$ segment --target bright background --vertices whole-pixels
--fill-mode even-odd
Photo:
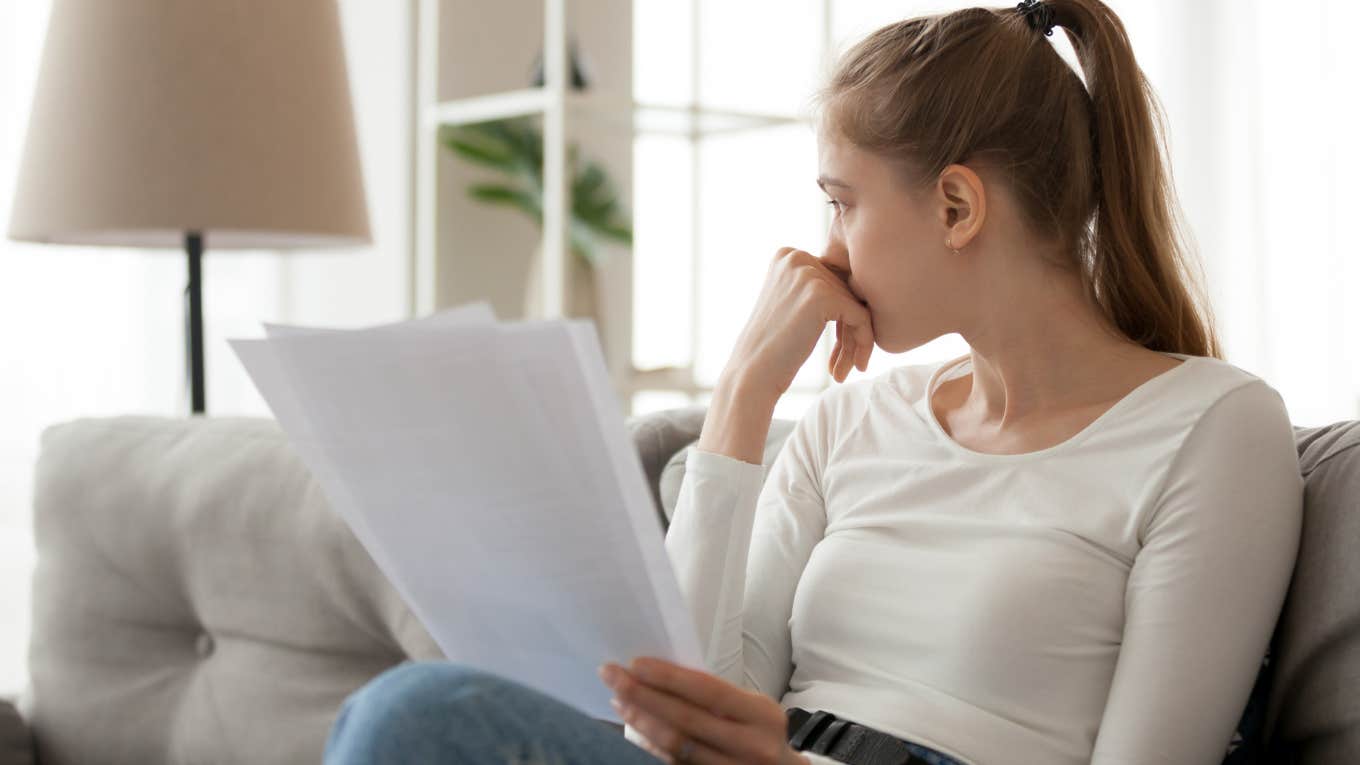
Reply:
[[[1274,3],[1219,0],[1113,0],[1169,116],[1175,182],[1204,264],[1229,361],[1264,378],[1282,392],[1296,426],[1360,417],[1360,301],[1345,294],[1360,282],[1360,256],[1344,221],[1360,207],[1360,174],[1360,105],[1353,94],[1360,54],[1344,37],[1360,23],[1360,5],[1348,0],[1293,0],[1286,28]],[[182,367],[183,253],[39,246],[0,240],[0,588],[0,696],[22,690],[29,607],[31,480],[41,429],[75,417],[136,413],[178,415],[188,410]],[[702,139],[640,138],[635,147],[635,361],[639,367],[694,363],[701,384],[715,380],[755,299],[770,255],[785,244],[819,253],[829,220],[816,177],[815,142],[806,124]],[[223,340],[258,335],[261,320],[357,327],[406,317],[411,187],[411,3],[339,0],[375,244],[361,251],[281,256],[270,252],[209,254],[205,261],[209,401],[212,414],[267,415],[268,411]],[[823,71],[815,53],[826,39],[836,51],[879,25],[916,14],[963,7],[962,3],[832,0],[826,27],[823,0],[699,0],[700,29],[693,29],[690,0],[638,0],[634,10],[635,95],[641,101],[798,113]],[[6,226],[49,5],[47,0],[0,3],[0,225]],[[966,353],[961,337],[949,335],[903,355],[876,354],[866,374]],[[829,336],[799,376],[813,391],[785,396],[775,415],[796,418],[825,384]],[[632,401],[637,412],[707,400],[678,393],[648,392]],[[690,35],[699,38],[698,78],[691,76]],[[692,217],[688,205],[696,181],[700,205]],[[1061,32],[1053,43],[1075,64]],[[702,262],[690,261],[695,236]]]

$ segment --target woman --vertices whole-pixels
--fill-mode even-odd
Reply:
[[[503,763],[538,751],[546,762],[827,763],[831,762],[1032,763],[1219,763],[1248,696],[1292,576],[1301,526],[1302,488],[1290,421],[1280,395],[1264,381],[1222,360],[1206,311],[1191,298],[1149,89],[1119,19],[1099,0],[1026,1],[1013,10],[972,9],[896,23],[874,32],[845,55],[818,100],[819,181],[836,213],[823,255],[782,248],[714,393],[700,439],[692,452],[665,545],[697,624],[711,675],[647,657],[601,671],[628,726],[626,737],[522,686],[455,664],[410,664],[380,677],[348,701],[327,745],[331,761],[427,760]],[[908,366],[827,390],[797,423],[765,478],[760,462],[775,403],[813,350],[828,320],[837,324],[830,371],[842,383],[852,365],[864,370],[873,347],[901,353],[952,331],[965,337],[971,352],[946,363]],[[1084,83],[1045,39],[1055,25],[1066,30],[1082,65]]]

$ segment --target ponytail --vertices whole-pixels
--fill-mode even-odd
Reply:
[[[1097,0],[1047,0],[1059,25],[1066,29],[1083,71],[1092,106],[1094,175],[1098,200],[1088,286],[1094,300],[1126,336],[1150,349],[1221,358],[1201,277],[1188,273],[1193,262],[1185,242],[1165,147],[1166,123],[1154,91],[1136,61],[1123,23],[1108,6]]]

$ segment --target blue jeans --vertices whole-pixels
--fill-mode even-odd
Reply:
[[[661,761],[623,736],[622,731],[536,690],[501,676],[456,663],[442,662],[407,662],[385,671],[344,700],[325,747],[325,765],[408,763],[445,763],[449,765],[652,765]],[[958,765],[955,760],[925,747],[908,742],[909,750],[930,765]]]
[[[325,765],[435,763],[457,765],[656,765],[661,761],[624,737],[622,731],[536,690],[500,676],[460,664],[445,662],[407,662],[385,671],[344,700],[325,747]]]

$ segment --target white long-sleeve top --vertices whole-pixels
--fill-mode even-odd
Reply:
[[[936,384],[971,372],[971,357],[906,367],[832,387],[797,421],[763,481],[763,466],[692,448],[665,546],[696,623],[709,670],[734,683],[761,691],[788,707],[823,710],[944,752],[970,765],[1094,763],[1098,765],[1219,765],[1262,662],[1292,574],[1301,533],[1303,489],[1292,426],[1281,396],[1262,379],[1219,359],[1168,353],[1185,361],[1139,386],[1076,435],[1050,448],[1011,456],[972,451],[947,435],[928,404]]]

